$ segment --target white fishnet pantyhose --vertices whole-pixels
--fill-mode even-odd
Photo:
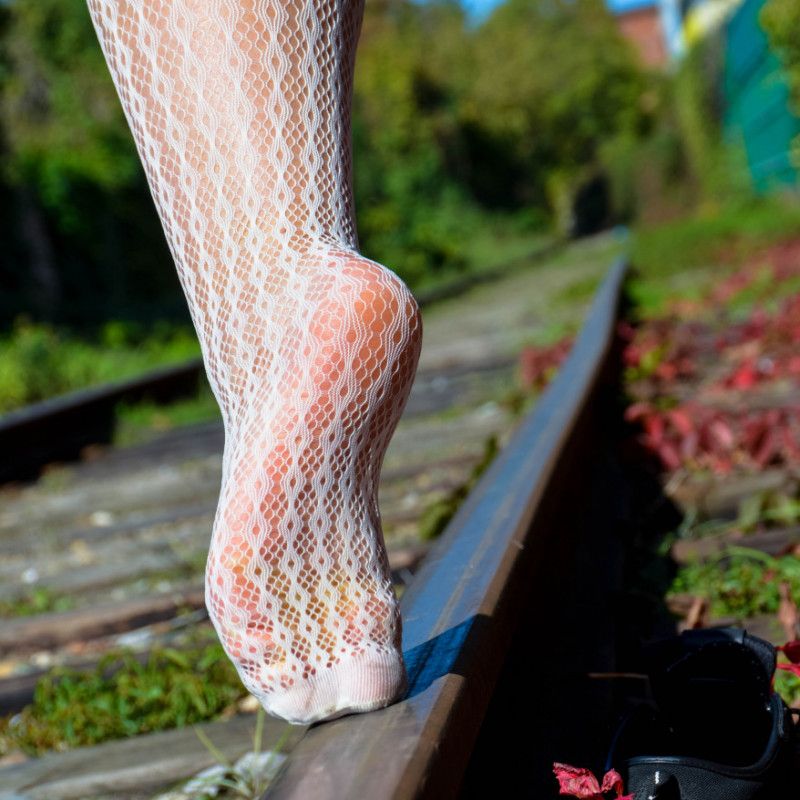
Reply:
[[[270,712],[298,723],[384,706],[403,692],[405,676],[400,650],[400,621],[390,580],[377,502],[377,484],[384,453],[406,401],[419,355],[421,324],[415,300],[394,272],[358,254],[351,185],[350,112],[354,56],[363,12],[362,0],[88,0],[90,12],[141,156],[197,330],[210,383],[221,408],[226,432],[222,484],[206,572],[206,600],[217,632],[246,685]]]

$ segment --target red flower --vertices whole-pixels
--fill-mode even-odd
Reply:
[[[553,768],[555,776],[559,782],[560,794],[570,796],[584,800],[604,800],[603,794],[613,791],[617,793],[615,800],[634,800],[633,794],[623,795],[624,790],[622,778],[613,768],[604,775],[601,785],[590,770],[583,768],[578,768],[562,763],[554,763]]]

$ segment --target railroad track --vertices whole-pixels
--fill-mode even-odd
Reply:
[[[569,357],[532,412],[524,418],[417,571],[422,552],[394,554],[395,567],[408,585],[402,598],[404,645],[412,685],[407,699],[385,710],[291,731],[289,756],[265,798],[441,798],[499,793],[503,796],[552,796],[548,760],[595,758],[603,721],[611,706],[607,683],[586,680],[586,674],[614,668],[614,632],[608,628],[607,587],[595,572],[612,581],[616,567],[613,540],[622,514],[616,500],[622,490],[614,459],[620,409],[617,401],[619,356],[615,335],[627,265],[621,261],[610,270],[596,297]],[[209,757],[190,731],[173,731],[52,756],[0,770],[0,797],[57,800],[94,797],[148,797],[158,787],[206,766]],[[177,598],[158,597],[152,604],[138,597],[106,608],[102,619],[81,609],[23,623],[0,637],[0,645],[10,650],[24,640],[30,650],[87,635],[106,635],[170,618],[180,604],[197,608],[197,585],[176,586]],[[231,758],[245,751],[254,726],[252,715],[206,726],[212,740]],[[17,708],[28,696],[34,682],[29,678],[7,688]],[[286,726],[269,720],[264,742],[278,741]],[[183,496],[180,515],[208,514]],[[120,538],[137,530],[137,519],[120,522]],[[519,727],[530,732],[530,741],[519,740]],[[595,709],[596,719],[586,721],[586,706]],[[428,393],[420,406],[437,405]]]
[[[182,363],[161,367],[136,377],[77,391],[31,405],[0,417],[0,451],[5,455],[0,464],[0,483],[31,480],[39,475],[43,467],[54,462],[66,462],[78,460],[85,448],[91,445],[107,445],[112,441],[116,424],[116,410],[120,402],[133,403],[145,401],[164,403],[195,395],[205,376],[202,359],[198,357]],[[564,248],[563,241],[553,240],[544,242],[530,253],[486,272],[457,279],[436,289],[423,292],[416,298],[422,307],[456,297],[479,285],[495,281],[519,268],[544,259]],[[485,367],[488,372],[503,366],[492,359]]]
[[[409,698],[386,709],[312,727],[292,751],[281,774],[263,797],[267,800],[337,800],[341,798],[444,798],[462,795],[516,797],[545,797],[531,791],[536,780],[531,762],[542,762],[544,747],[515,765],[508,739],[531,734],[530,750],[548,736],[558,739],[552,716],[542,715],[541,688],[533,685],[548,669],[557,671],[572,638],[595,639],[583,629],[553,631],[547,620],[547,603],[573,605],[575,598],[550,593],[570,586],[569,575],[577,571],[576,549],[593,549],[591,524],[580,504],[598,504],[590,489],[605,461],[608,430],[613,428],[615,359],[615,333],[626,266],[622,261],[613,268],[601,288],[572,351],[556,377],[462,507],[401,600],[405,652],[410,678]],[[598,616],[587,612],[587,625]],[[567,713],[560,725],[570,725]]]
[[[111,384],[78,391],[38,403],[10,413],[0,418],[0,450],[4,455],[0,465],[0,483],[17,480],[28,480],[36,477],[43,466],[52,462],[77,460],[86,446],[94,444],[108,444],[112,439],[116,420],[115,411],[120,402],[139,402],[145,400],[164,402],[192,395],[197,392],[203,372],[202,360],[198,358],[184,363],[153,370],[145,375]]]

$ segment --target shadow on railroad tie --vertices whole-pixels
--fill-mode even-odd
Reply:
[[[464,621],[457,626],[448,629],[429,640],[404,652],[409,681],[409,689],[405,699],[413,698],[426,690],[438,679],[448,674],[464,674],[458,665],[463,656],[467,638],[478,631],[479,626],[490,624],[488,618],[483,615],[476,615]]]

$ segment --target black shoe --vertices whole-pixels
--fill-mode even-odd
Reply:
[[[772,645],[737,628],[689,631],[652,648],[649,673],[654,705],[640,705],[624,719],[614,738],[607,764],[621,772],[626,789],[638,800],[782,800],[800,796],[800,783],[788,789],[795,744],[793,717],[782,699],[771,688],[776,665],[776,651]]]

